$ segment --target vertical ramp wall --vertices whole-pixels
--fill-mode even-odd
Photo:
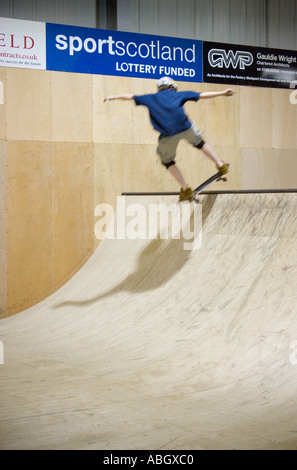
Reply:
[[[66,74],[53,74],[49,72],[24,70],[4,69],[4,104],[2,108],[1,145],[1,170],[5,167],[7,180],[6,209],[6,229],[5,246],[1,247],[1,257],[5,258],[5,274],[7,285],[3,303],[2,315],[15,313],[42,300],[63,284],[83,265],[95,248],[92,230],[93,218],[93,183],[92,104],[92,77]],[[0,198],[4,205],[4,195]]]
[[[0,127],[1,187],[0,191],[1,229],[0,259],[1,263],[1,317],[13,314],[32,306],[55,291],[74,275],[91,255],[99,242],[94,235],[94,208],[101,203],[116,204],[117,195],[124,191],[179,191],[178,187],[160,163],[156,154],[157,134],[150,125],[147,110],[143,107],[135,107],[134,103],[115,101],[103,103],[104,96],[113,93],[126,93],[141,94],[154,92],[157,83],[153,80],[6,68],[0,68],[0,79],[3,84],[3,102],[0,106]],[[296,107],[289,102],[290,90],[273,90],[250,87],[234,87],[236,91],[234,97],[186,103],[186,111],[203,133],[205,140],[215,149],[222,159],[231,163],[231,171],[226,184],[214,183],[213,189],[295,188],[297,136],[295,131],[297,123]],[[182,141],[178,150],[177,162],[190,185],[196,185],[213,174],[213,164],[194,148]],[[179,82],[179,89],[202,91],[223,90],[226,86]]]

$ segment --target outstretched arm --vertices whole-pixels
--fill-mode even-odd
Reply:
[[[226,89],[226,90],[218,92],[204,92],[200,93],[200,99],[208,99],[217,97],[222,96],[231,96],[236,92],[232,89]]]
[[[104,102],[107,101],[119,99],[124,100],[129,100],[133,99],[133,95],[131,94],[120,94],[118,95],[109,95],[104,98]]]

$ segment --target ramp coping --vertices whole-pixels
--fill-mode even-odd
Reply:
[[[199,195],[232,194],[259,194],[264,193],[262,194],[268,193],[272,194],[277,193],[297,193],[297,188],[295,189],[265,189],[243,190],[216,190],[202,191]],[[121,195],[124,196],[178,196],[180,192],[170,192],[164,191],[166,192],[122,192]]]

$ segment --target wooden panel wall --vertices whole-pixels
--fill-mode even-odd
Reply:
[[[51,141],[80,142],[92,142],[92,76],[87,74],[61,73],[51,73],[51,124],[52,128]]]
[[[1,224],[1,230],[6,232],[1,245],[1,258],[5,259],[7,269],[1,262],[1,277],[7,274],[7,283],[1,304],[7,305],[7,314],[16,313],[40,301],[66,282],[88,259],[97,243],[93,236],[94,216],[94,149],[92,141],[93,123],[93,77],[89,75],[68,74],[16,69],[0,69],[3,76],[6,100],[4,106],[0,107],[1,167],[1,179],[5,178],[5,170],[7,164],[7,190],[4,198],[4,185],[1,185],[1,209],[4,204],[7,211],[6,224]],[[6,212],[2,211],[2,219]],[[2,292],[5,284],[3,280]]]
[[[6,314],[7,310],[7,173],[5,132],[6,124],[5,107],[6,109],[5,100],[6,70],[0,68],[0,318]]]
[[[7,78],[6,85],[7,101],[6,118],[6,137],[8,140],[45,141],[50,141],[51,137],[51,73],[37,73],[31,70],[7,68],[6,71]]]
[[[7,310],[7,183],[6,160],[6,145],[4,140],[0,140],[0,318],[6,314]]]
[[[290,103],[290,96],[291,90],[280,90],[242,87],[240,91],[240,143],[241,165],[241,175],[240,188],[245,189],[297,189],[296,174],[296,160],[297,138],[296,130],[297,122],[297,106]]]
[[[7,263],[7,286],[8,290],[7,297],[9,313],[15,313],[30,305],[43,299],[50,291],[52,273],[51,272],[52,231],[51,202],[52,185],[51,144],[47,142],[27,141],[7,141],[7,164],[8,198],[7,243],[8,254]]]
[[[116,198],[124,191],[179,191],[178,186],[161,164],[156,154],[157,136],[150,123],[147,110],[143,107],[136,107],[132,101],[115,101],[103,103],[104,96],[111,93],[127,93],[140,94],[154,92],[156,88],[155,80],[124,78],[14,69],[0,69],[0,79],[4,85],[4,104],[0,105],[0,128],[1,186],[0,197],[1,219],[1,305],[2,315],[15,313],[28,307],[43,299],[67,281],[86,261],[99,243],[94,236],[94,208],[101,203],[116,204]],[[235,87],[236,93],[234,97],[187,103],[185,107],[188,114],[201,130],[205,139],[217,152],[223,160],[231,163],[231,171],[224,189],[287,188],[295,187],[297,137],[295,132],[297,123],[296,107],[289,102],[290,90],[275,90],[246,87]],[[177,162],[189,183],[194,186],[212,174],[214,165],[196,149],[182,141],[178,150]],[[179,82],[179,89],[202,91],[223,90],[224,86]],[[213,188],[223,188],[218,182]]]
[[[94,168],[93,145],[85,142],[57,142],[53,143],[52,178],[53,189],[52,196],[52,275],[53,282],[52,289],[55,290],[66,282],[86,261],[92,253],[94,248],[94,235],[93,231],[94,223]]]

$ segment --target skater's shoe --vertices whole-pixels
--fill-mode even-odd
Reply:
[[[179,199],[181,201],[189,200],[193,199],[194,195],[193,190],[189,187],[185,189],[187,190],[183,190],[181,187]]]
[[[223,162],[223,165],[220,167],[218,167],[219,172],[222,176],[223,175],[229,172],[228,166],[227,164]]]

